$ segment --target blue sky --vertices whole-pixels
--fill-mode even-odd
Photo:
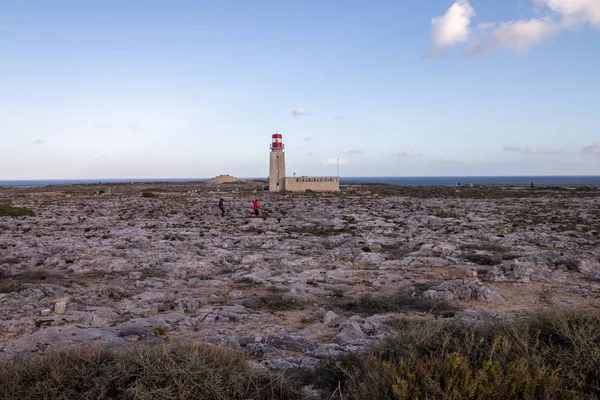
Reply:
[[[329,175],[337,172],[334,160],[341,159],[343,176],[538,175],[600,174],[600,0],[385,0],[377,1],[337,0],[274,1],[110,0],[84,2],[79,0],[24,0],[0,2],[0,179],[143,178],[211,177],[223,173],[244,177],[267,176],[270,135],[277,130],[284,135],[288,173]]]

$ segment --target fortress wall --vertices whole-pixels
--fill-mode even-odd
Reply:
[[[303,176],[301,177],[285,177],[285,191],[303,191],[307,190],[322,191],[339,191],[339,177],[317,177]]]

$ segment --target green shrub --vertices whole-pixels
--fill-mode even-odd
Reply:
[[[8,205],[0,205],[0,217],[7,216],[13,217],[26,216],[34,216],[35,214],[33,211],[27,208],[23,207],[15,207]]]
[[[168,327],[164,325],[153,326],[153,331],[154,335],[159,336],[166,336],[168,333]]]
[[[318,371],[324,383],[332,393],[338,386],[346,399],[576,399],[599,398],[600,391],[600,311],[573,311],[549,310],[510,322],[488,322],[476,325],[454,322],[400,320],[395,327],[395,333],[364,355],[357,355],[340,365],[328,364],[327,368]]]

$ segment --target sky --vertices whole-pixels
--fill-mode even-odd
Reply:
[[[335,175],[339,158],[341,176],[600,175],[600,0],[290,0],[102,0],[6,0],[0,2],[0,179],[208,178],[222,173],[242,177],[265,177],[268,173],[270,135],[282,133],[289,175]]]

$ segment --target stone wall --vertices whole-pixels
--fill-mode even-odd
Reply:
[[[307,190],[322,191],[339,191],[339,177],[324,176],[322,177],[300,176],[302,177],[285,177],[285,191],[303,191]]]

